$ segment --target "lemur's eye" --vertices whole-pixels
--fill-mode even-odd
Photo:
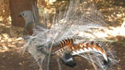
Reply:
[[[24,13],[22,13],[22,16],[24,16]]]
[[[27,15],[28,14],[22,13],[22,16],[26,17]]]

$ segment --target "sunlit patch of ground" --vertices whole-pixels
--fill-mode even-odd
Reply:
[[[84,33],[84,32],[81,32],[79,33],[79,36],[89,37],[89,38],[94,39],[94,38],[100,39],[100,41],[105,41],[105,40],[107,41],[108,40],[109,40],[109,42],[112,42],[112,41],[118,41],[118,37],[122,37],[125,38],[125,27],[118,26],[118,27],[112,27],[111,25],[110,27],[105,27],[103,29],[100,29],[100,30],[95,30],[93,31],[93,34],[90,33]],[[104,40],[102,40],[103,38]],[[106,40],[106,39],[108,39]],[[113,40],[111,41],[111,40]]]
[[[104,28],[104,32],[102,31],[103,32],[98,32],[94,34],[98,37],[100,37],[110,38],[114,37],[121,36],[125,37],[125,27],[123,28],[122,29],[120,25],[119,27],[114,27]]]
[[[3,34],[1,34],[0,37],[0,52],[4,52],[14,50],[12,49],[20,50],[21,47],[23,47],[23,43],[24,43],[22,38],[18,39],[20,38],[12,37],[14,38],[9,37],[9,35],[5,33]]]

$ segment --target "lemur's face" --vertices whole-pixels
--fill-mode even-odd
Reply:
[[[20,13],[19,12],[19,16],[24,17],[22,18],[26,19],[30,17],[32,17],[32,12],[27,10],[25,11],[24,11]]]
[[[24,11],[20,13],[19,12],[19,16],[24,17],[26,17],[28,13],[29,12]]]

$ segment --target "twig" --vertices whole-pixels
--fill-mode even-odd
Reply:
[[[89,53],[87,53],[90,59],[91,62],[92,60],[92,64],[94,68],[94,70],[98,70],[95,64],[94,63],[93,59],[92,58]]]
[[[59,59],[57,57],[57,61],[59,69],[60,70],[61,70],[61,66],[59,62]]]
[[[47,68],[47,70],[49,70],[49,66],[51,54],[53,42],[52,40],[52,45],[50,47],[50,52],[48,56]]]

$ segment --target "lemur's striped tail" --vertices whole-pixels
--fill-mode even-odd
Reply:
[[[88,52],[96,52],[102,54],[105,60],[108,61],[108,58],[106,53],[104,49],[100,46],[99,45],[98,43],[94,43],[93,41],[91,42],[87,42],[81,43],[77,45],[74,45],[72,48],[72,52],[73,50],[72,55],[76,55]]]
[[[66,51],[70,51],[72,55],[77,55],[88,52],[96,52],[102,54],[105,60],[108,61],[107,53],[105,51],[100,45],[99,47],[99,44],[92,41],[90,42],[85,42],[77,44],[74,44],[72,39],[66,39],[62,41],[61,41],[57,46],[53,47],[52,52],[53,52],[57,54],[62,54]]]
[[[105,60],[108,61],[108,59],[107,55],[105,51],[102,47],[97,44],[99,43],[94,43],[93,41],[91,42],[87,42],[81,43],[77,45],[75,45],[71,48],[73,52],[72,51],[72,55],[76,55],[88,52],[96,52],[102,54]]]

